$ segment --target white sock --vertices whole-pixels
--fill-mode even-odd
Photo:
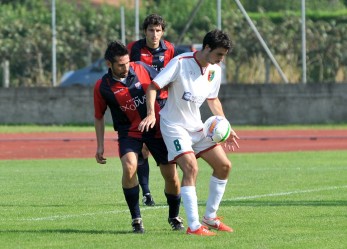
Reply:
[[[227,180],[221,180],[211,175],[209,189],[209,194],[208,199],[206,205],[206,211],[204,217],[208,219],[209,218],[216,218],[217,214],[216,213],[218,209],[226,188]]]
[[[181,188],[181,195],[186,214],[189,228],[193,231],[198,230],[201,225],[200,220],[199,222],[198,206],[196,190],[196,186],[184,186],[182,187]]]

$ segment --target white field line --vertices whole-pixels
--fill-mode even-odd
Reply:
[[[306,190],[300,190],[288,192],[283,192],[270,194],[256,195],[252,196],[236,197],[232,199],[226,200],[223,201],[244,200],[256,199],[266,197],[280,196],[284,196],[296,194],[308,193],[324,191],[330,190],[334,190],[338,189],[347,188],[347,185],[343,185],[345,186],[335,186],[331,187],[314,189]]]
[[[297,194],[309,193],[325,191],[342,189],[347,188],[347,184],[342,186],[335,186],[323,188],[303,190],[299,190],[287,192],[283,192],[266,194],[249,196],[245,196],[237,197],[230,199],[226,199],[221,202],[240,200],[248,200],[268,197],[285,196]],[[63,215],[59,215],[44,217],[33,218],[17,219],[9,219],[15,221],[47,221],[60,220],[79,217],[100,215],[111,214],[127,213],[130,211],[127,209],[125,210],[120,210],[108,211],[89,213],[79,214]],[[158,209],[167,208],[166,204],[161,206],[147,207],[141,207],[141,211]],[[1,219],[1,221],[10,221],[7,219]],[[203,204],[202,202],[199,204]]]

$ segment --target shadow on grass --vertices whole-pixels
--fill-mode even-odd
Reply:
[[[245,200],[229,200],[227,201],[222,201],[221,205],[224,206],[256,206],[254,207],[260,206],[258,207],[267,206],[327,206],[331,207],[336,206],[347,206],[347,201],[345,200],[337,200],[329,201],[321,200],[305,201],[301,200],[301,201],[286,200],[280,201],[267,201]]]
[[[43,205],[39,204],[41,205],[36,204],[38,205],[32,204],[4,204],[0,203],[0,207],[36,207],[34,208],[40,207],[44,208],[48,207],[46,208],[55,207],[68,207],[73,205],[58,204],[46,205]]]
[[[71,234],[133,234],[133,232],[131,231],[114,231],[94,230],[89,230],[71,229],[45,229],[41,230],[0,230],[0,234],[5,233],[15,233],[13,234],[19,233],[17,234],[26,233],[40,233],[44,234],[44,233]]]
[[[58,207],[56,208],[65,207],[78,207],[80,206],[83,207],[87,205],[83,204],[12,204],[0,203],[0,207],[21,207],[19,208],[25,207],[44,208],[53,208]],[[127,204],[118,204],[120,203],[115,204],[111,204],[107,203],[108,204],[101,204],[103,203],[97,205],[93,205],[94,207],[98,207],[98,209],[100,209],[99,207],[103,207],[112,208],[116,205],[119,207],[127,207]]]

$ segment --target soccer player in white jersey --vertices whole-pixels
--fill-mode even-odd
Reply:
[[[203,126],[200,113],[200,107],[206,99],[209,107],[214,115],[225,116],[218,96],[221,80],[221,69],[219,64],[232,48],[232,42],[227,34],[219,30],[214,30],[207,33],[203,40],[203,46],[201,51],[186,53],[174,57],[168,64],[153,80],[146,93],[147,103],[147,117],[140,123],[138,128],[142,131],[147,130],[155,125],[154,105],[157,89],[168,88],[168,98],[165,106],[160,112],[160,124],[163,137],[168,149],[168,161],[177,163],[183,171],[181,193],[187,218],[188,225],[187,234],[206,236],[216,235],[211,229],[220,231],[233,232],[232,228],[224,224],[217,215],[217,211],[224,193],[231,168],[231,163],[220,145],[205,137],[202,130]],[[196,185],[198,169],[197,157],[201,157],[212,167],[213,171],[209,184],[209,194],[204,215],[201,222],[199,218]],[[231,134],[232,147],[234,151],[234,144],[239,147],[236,139],[240,139],[233,130]]]

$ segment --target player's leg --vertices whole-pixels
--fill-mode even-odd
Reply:
[[[161,173],[165,181],[164,193],[166,197],[168,206],[169,206],[169,211],[168,222],[171,226],[173,230],[183,230],[184,228],[183,223],[183,219],[179,215],[179,210],[181,201],[180,186],[180,182],[176,168],[176,164],[160,164]]]
[[[180,230],[184,229],[183,222],[182,218],[179,217],[179,210],[181,201],[180,188],[180,181],[178,175],[176,164],[168,163],[168,153],[163,139],[157,139],[149,139],[146,143],[150,151],[156,162],[160,166],[160,170],[165,182],[164,193],[167,199],[167,203],[169,207],[169,212],[168,221],[173,230]]]
[[[149,170],[150,172],[148,160],[149,153],[148,149],[144,143],[142,150],[142,154],[141,152],[138,156],[138,167],[137,172],[138,180],[142,190],[142,196],[143,196],[142,200],[144,205],[150,206],[154,206],[155,204],[149,188]]]
[[[223,149],[221,145],[218,145],[214,147],[199,154],[199,156],[203,159],[212,167],[213,171],[212,175],[218,179],[227,180],[229,176],[232,167],[231,163]]]
[[[132,221],[133,233],[143,233],[144,231],[139,204],[139,194],[140,190],[136,175],[137,167],[137,153],[140,153],[142,147],[142,143],[133,139],[127,137],[125,138],[119,138],[119,150],[122,166],[123,171],[122,178],[122,185],[124,196],[128,206],[131,215]]]
[[[188,226],[187,233],[206,236],[215,235],[215,233],[209,231],[202,226],[199,220],[198,206],[196,190],[195,183],[196,185],[196,179],[198,172],[198,167],[194,152],[191,146],[193,139],[188,131],[181,127],[177,126],[171,126],[167,124],[161,118],[161,131],[168,150],[168,160],[171,161],[175,160],[180,167],[183,173],[181,190],[181,194],[187,218]]]
[[[186,213],[188,225],[187,234],[193,235],[206,236],[213,236],[217,234],[208,230],[204,225],[200,223],[198,209],[198,204],[197,197],[196,188],[195,184],[198,171],[198,167],[196,159],[194,153],[187,153],[176,159],[183,173],[183,177],[182,181],[181,192],[183,203]]]
[[[209,188],[209,194],[208,199],[206,205],[206,209],[205,214],[203,218],[202,223],[210,228],[222,231],[233,232],[233,229],[222,223],[217,215],[217,211],[219,208],[220,203],[224,194],[229,174],[231,170],[231,163],[227,157],[222,147],[220,146],[216,146],[211,149],[206,151],[201,154],[201,156],[206,162],[210,164],[213,170],[213,173],[210,179]]]
[[[196,179],[198,172],[198,167],[196,159],[194,153],[183,154],[183,155],[176,159],[177,163],[180,167],[183,173],[182,177],[181,196],[182,194],[183,203],[186,213],[188,226],[189,231],[195,231],[199,229],[201,225],[199,218],[197,197],[196,188]]]

